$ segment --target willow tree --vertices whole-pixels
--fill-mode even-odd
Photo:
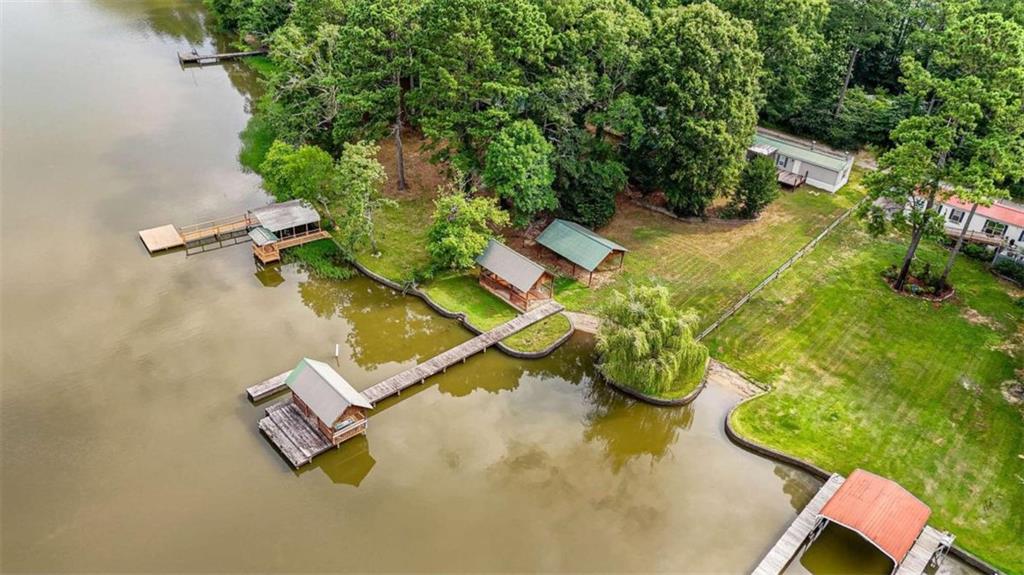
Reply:
[[[663,286],[632,286],[626,294],[614,290],[609,301],[602,309],[602,321],[597,340],[597,349],[601,356],[600,369],[603,375],[618,384],[630,387],[651,395],[665,394],[682,378],[702,368],[709,357],[707,348],[693,338],[699,317],[692,311],[680,311],[670,303],[667,289]]]

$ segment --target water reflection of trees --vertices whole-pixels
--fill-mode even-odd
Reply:
[[[821,482],[805,472],[787,465],[777,464],[774,469],[774,474],[783,481],[783,493],[788,496],[791,506],[797,511],[803,509],[821,486]]]
[[[600,380],[591,378],[587,383],[586,399],[589,404],[589,410],[585,417],[586,428],[584,434],[585,440],[601,443],[613,471],[618,472],[630,461],[641,456],[650,456],[653,464],[669,453],[669,448],[677,442],[679,430],[691,428],[694,413],[692,405],[677,407],[658,407],[647,405],[625,397]]]
[[[361,278],[341,281],[309,277],[298,284],[301,301],[319,317],[326,319],[342,318],[351,326],[345,341],[351,349],[353,361],[362,368],[372,370],[385,363],[418,360],[423,354],[445,351],[438,347],[438,343],[456,345],[461,335],[452,324],[443,321],[423,306],[418,306],[410,297],[399,294]],[[450,337],[438,337],[449,332]]]
[[[115,13],[124,18],[130,18],[148,31],[164,39],[179,41],[183,40],[191,44],[203,44],[209,35],[207,26],[208,12],[200,2],[190,3],[169,3],[165,1],[143,0],[130,1],[120,0],[96,0],[95,4],[108,11]]]

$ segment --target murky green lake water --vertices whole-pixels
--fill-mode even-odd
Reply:
[[[166,223],[182,224],[240,212],[268,201],[255,176],[243,172],[236,159],[256,79],[240,64],[181,70],[177,50],[228,48],[209,37],[199,2],[109,0],[55,3],[4,3],[2,9],[2,417],[2,571],[625,571],[742,572],[752,567],[818,486],[806,475],[751,455],[727,443],[721,420],[738,396],[712,386],[689,409],[667,410],[632,404],[594,381],[590,339],[577,337],[547,360],[517,361],[492,350],[376,410],[367,438],[354,441],[295,474],[255,429],[262,410],[243,399],[243,388],[291,367],[302,355],[332,361],[335,344],[342,345],[337,370],[360,389],[467,339],[469,333],[415,301],[363,280],[316,282],[294,267],[258,274],[245,244],[186,258],[181,252],[149,258],[137,237],[136,230]]]

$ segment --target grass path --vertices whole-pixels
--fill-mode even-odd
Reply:
[[[903,254],[904,243],[868,238],[853,221],[844,223],[815,250],[767,288],[708,338],[713,356],[773,386],[776,390],[737,411],[736,428],[751,438],[844,474],[859,466],[895,479],[932,506],[934,523],[955,533],[961,545],[1010,572],[1024,572],[1024,411],[1004,400],[1000,385],[1017,377],[1024,364],[1024,309],[1015,304],[1011,288],[997,281],[977,263],[961,257],[951,279],[958,289],[957,299],[942,306],[893,294],[879,276],[880,271]],[[938,266],[946,252],[933,245],[924,247],[920,256]]]

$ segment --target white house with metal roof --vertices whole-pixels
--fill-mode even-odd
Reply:
[[[854,157],[847,152],[839,152],[820,145],[814,142],[809,142],[777,132],[758,127],[753,142],[747,151],[752,155],[761,155],[773,158],[779,173],[779,182],[794,187],[806,183],[817,188],[833,193],[847,183],[854,163]]]
[[[304,357],[288,376],[285,383],[292,393],[292,401],[312,427],[316,428],[326,440],[336,445],[359,434],[365,433],[368,421],[366,411],[374,407],[369,400],[353,387],[339,374],[327,364]]]

